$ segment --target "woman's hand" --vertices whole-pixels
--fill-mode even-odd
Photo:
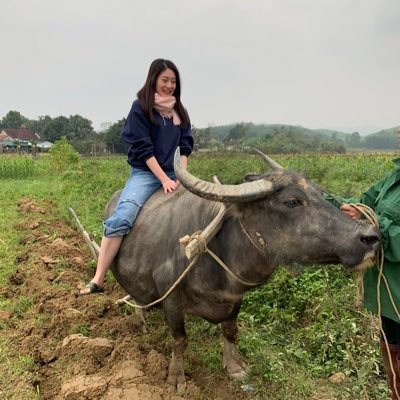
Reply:
[[[342,211],[348,216],[354,220],[359,220],[361,217],[361,212],[354,207],[348,204],[343,204],[340,208],[341,212]]]
[[[171,179],[168,179],[164,181],[162,185],[164,190],[165,195],[166,194],[170,192],[173,192],[177,187],[177,183]]]

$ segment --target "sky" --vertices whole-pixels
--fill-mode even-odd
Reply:
[[[137,92],[144,84],[151,61],[157,58],[168,58],[176,64],[180,72],[182,84],[182,102],[188,110],[193,125],[200,128],[243,122],[299,125],[312,129],[325,128],[365,134],[400,125],[400,0],[0,0],[0,119],[11,110],[18,111],[27,118],[67,116],[78,114],[92,121],[94,129],[98,130],[127,116]]]

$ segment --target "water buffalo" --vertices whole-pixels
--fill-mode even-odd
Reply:
[[[227,209],[222,227],[210,242],[208,246],[231,270],[240,279],[256,283],[255,287],[266,282],[279,264],[286,265],[295,262],[306,264],[324,264],[341,263],[350,267],[355,266],[372,256],[377,249],[380,241],[379,231],[374,227],[365,223],[353,221],[323,199],[321,189],[303,174],[280,168],[262,175],[252,174],[241,185],[221,185],[200,180],[182,169],[178,148],[175,158],[175,170],[181,184],[173,194],[165,195],[161,190],[155,193],[143,207],[130,233],[124,238],[119,252],[112,266],[112,270],[118,282],[138,304],[148,304],[161,297],[176,281],[188,263],[179,239],[185,235],[204,229],[216,215],[223,201]],[[168,382],[180,389],[185,385],[183,358],[187,342],[184,320],[185,314],[197,315],[213,323],[221,323],[224,344],[223,357],[223,366],[232,377],[240,379],[246,376],[248,368],[235,347],[237,332],[237,318],[243,296],[251,287],[239,282],[222,269],[210,255],[203,253],[196,264],[168,297],[162,303],[171,334],[174,340],[173,352],[169,367]],[[119,196],[117,191],[106,208],[106,217],[112,213]]]

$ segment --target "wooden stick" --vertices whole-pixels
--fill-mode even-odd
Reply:
[[[72,215],[77,223],[78,226],[87,244],[88,245],[94,259],[97,260],[99,252],[99,247],[95,241],[91,239],[89,235],[79,220],[75,212],[72,208],[69,208],[69,211]]]

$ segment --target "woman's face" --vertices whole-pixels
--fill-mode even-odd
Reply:
[[[156,91],[159,95],[163,97],[172,96],[175,90],[176,86],[176,77],[174,71],[170,69],[167,69],[160,73],[160,74],[157,79],[156,84]]]

